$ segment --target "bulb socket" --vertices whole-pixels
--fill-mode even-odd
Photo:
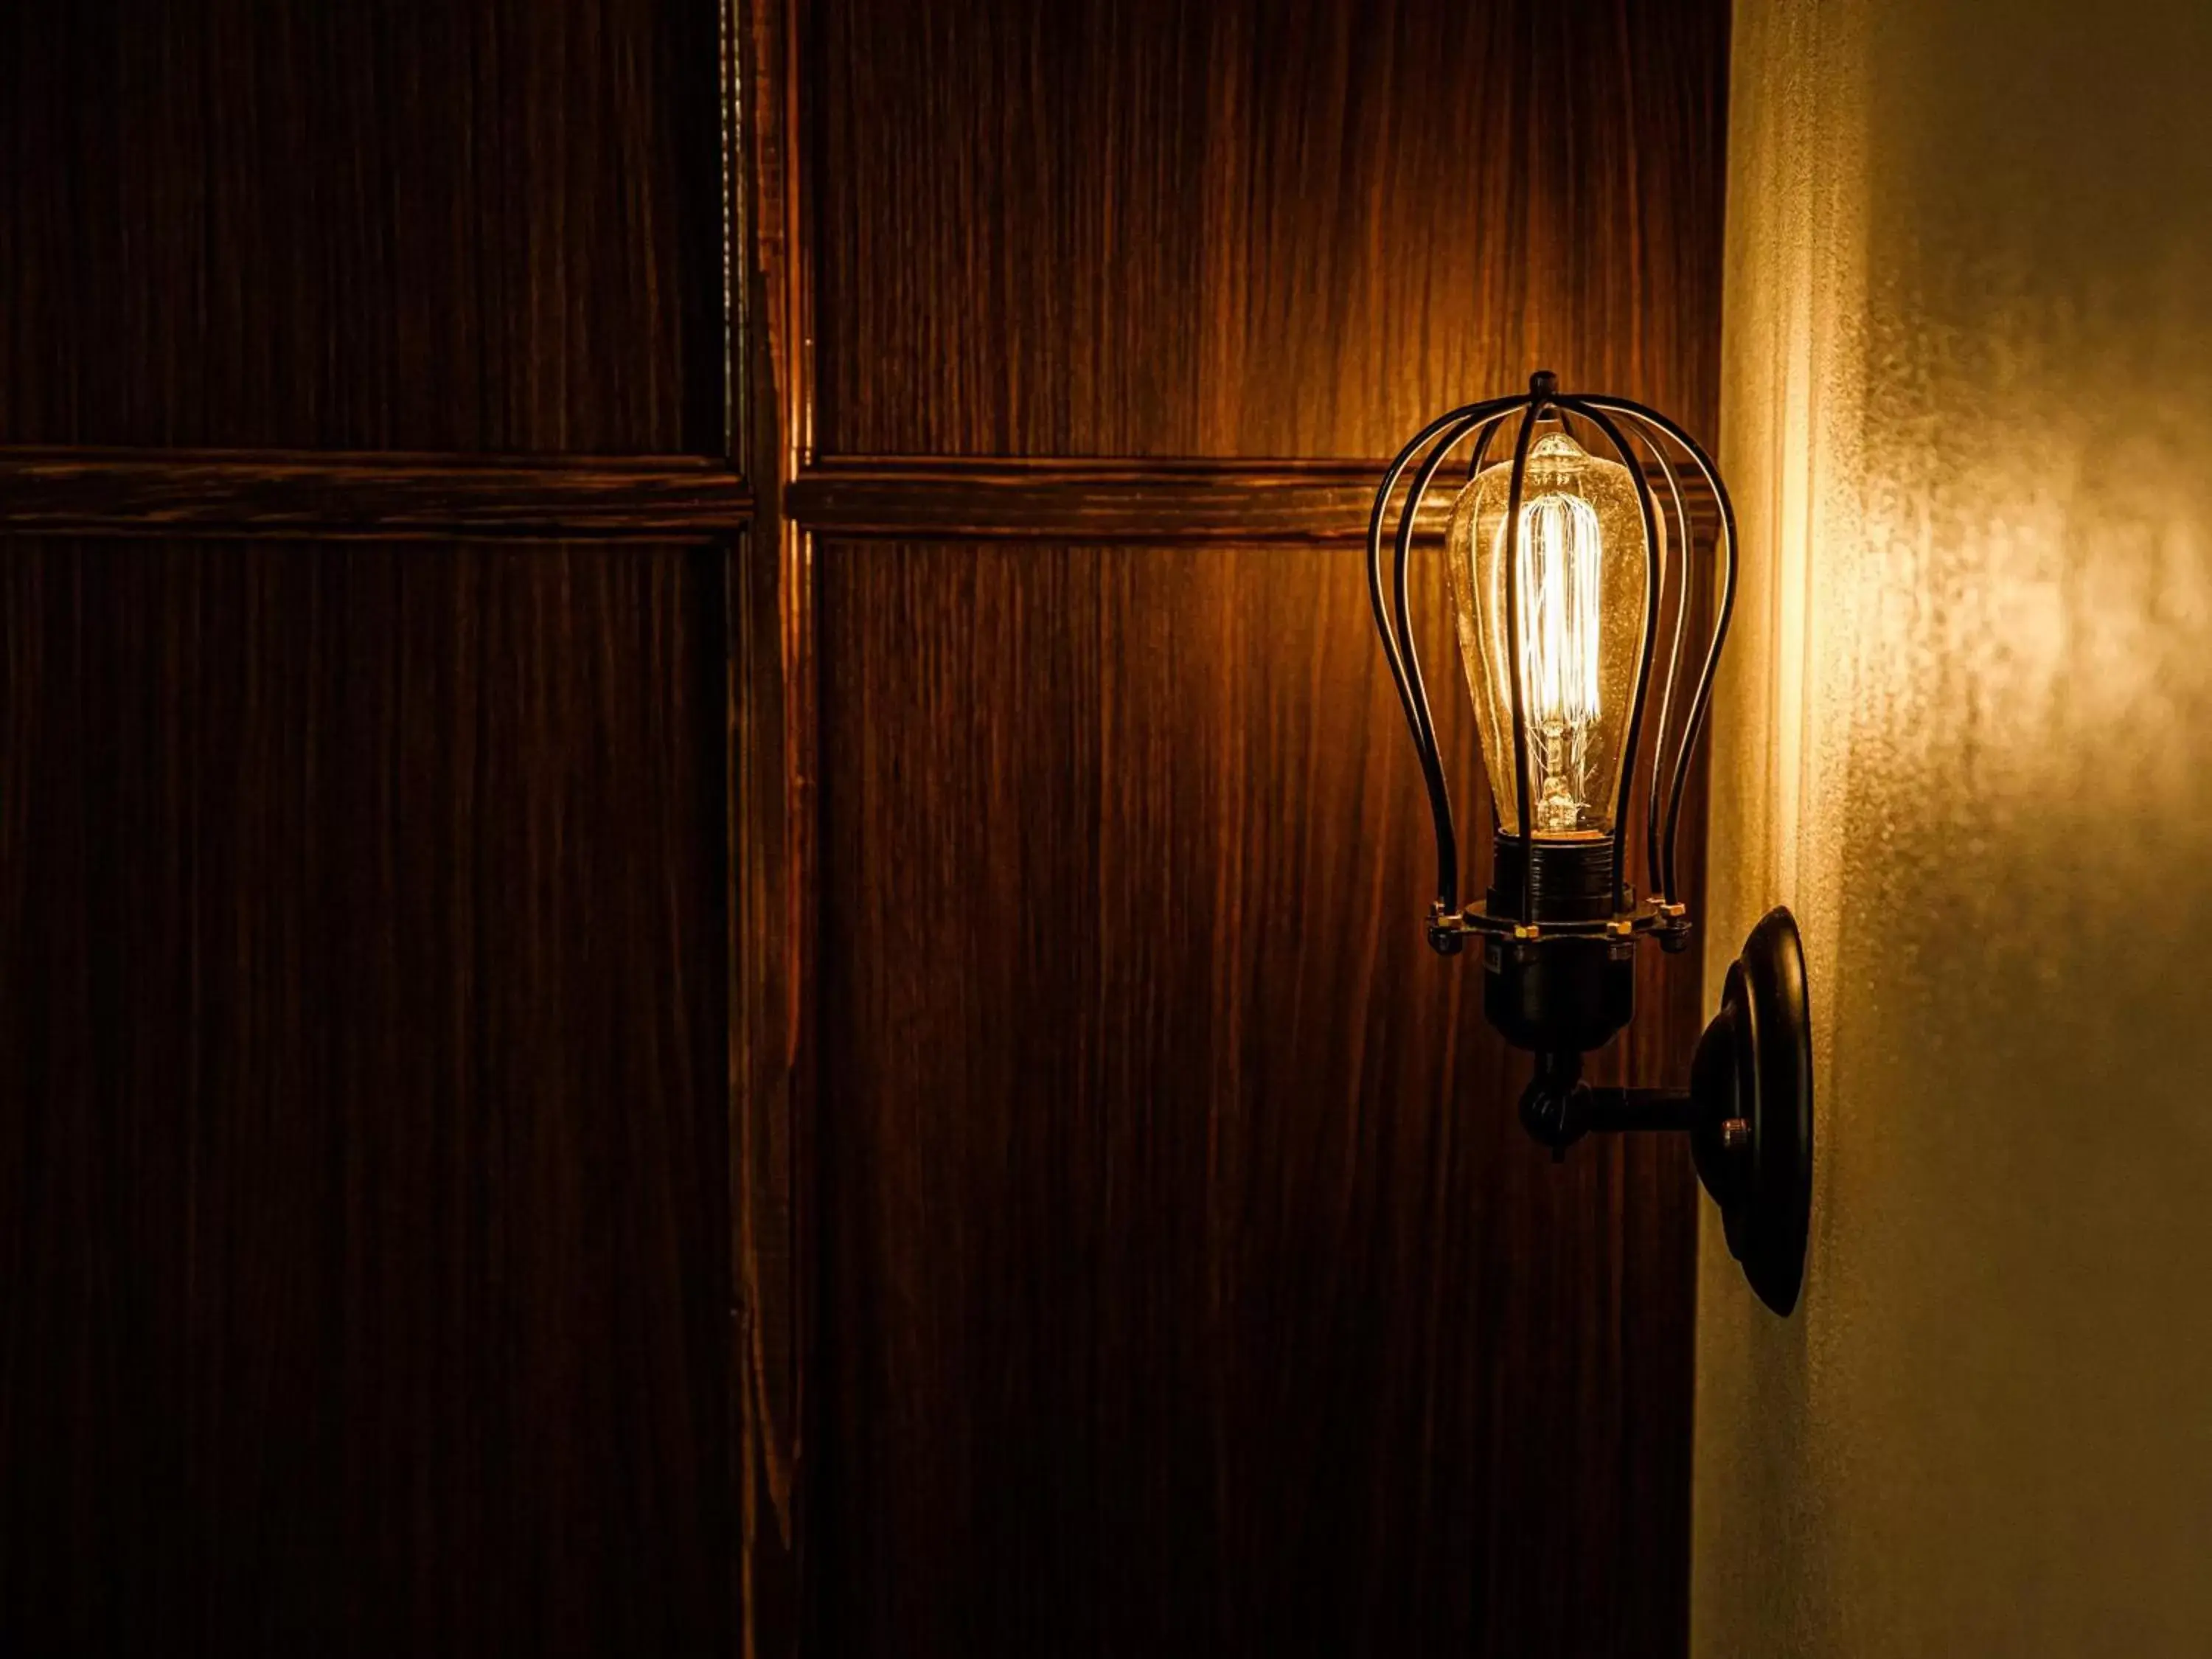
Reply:
[[[1502,832],[1496,836],[1487,906],[1492,915],[1533,923],[1603,921],[1615,915],[1616,887],[1613,837],[1568,842],[1534,840]]]

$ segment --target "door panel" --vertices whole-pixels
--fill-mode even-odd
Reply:
[[[922,0],[823,0],[816,23],[818,126],[819,442],[833,454],[1383,456],[1441,407],[1521,385],[1537,365],[1705,418],[1714,388],[1727,6],[1235,0],[1197,7],[1167,0],[991,0],[954,7]]]
[[[840,1654],[1680,1654],[1686,1644],[1693,1181],[1680,1147],[1585,1145],[1556,1169],[1525,1142],[1513,1115],[1525,1068],[1482,1024],[1474,970],[1422,947],[1431,860],[1424,796],[1367,617],[1358,481],[1439,408],[1519,385],[1537,366],[1662,405],[1709,436],[1715,410],[1728,9],[1587,0],[1452,7],[823,0],[759,13],[769,343],[788,439],[786,544],[811,602],[788,634],[803,663],[802,769],[820,784],[811,902],[816,1351],[805,1394],[808,1607],[819,1647]],[[1698,1026],[1694,972],[1644,969],[1641,1021],[1604,1076],[1678,1077]],[[1484,817],[1449,641],[1433,611],[1427,647],[1468,840]],[[1684,844],[1694,870],[1703,796],[1692,794]]]
[[[609,452],[719,451],[722,431],[722,206],[715,8],[693,0],[473,0],[465,4],[33,0],[0,9],[0,240],[9,263],[0,311],[0,443]]]
[[[9,1653],[696,1653],[732,1641],[725,983],[718,744],[724,719],[718,548],[17,541],[0,544],[0,1032],[10,1081],[0,1101],[0,1644]]]
[[[1639,1139],[1587,1146],[1556,1169],[1522,1135],[1509,1105],[1522,1069],[1481,1024],[1478,965],[1431,957],[1416,925],[1431,857],[1424,799],[1392,690],[1367,634],[1358,561],[1337,550],[872,544],[817,550],[823,778],[819,1462],[813,1494],[823,1650],[842,1654],[1352,1651],[1664,1654],[1680,1645],[1692,1215],[1681,1149]],[[1449,732],[1464,776],[1472,720]]]

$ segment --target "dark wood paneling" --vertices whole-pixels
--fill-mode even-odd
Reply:
[[[732,1377],[723,903],[721,555],[718,550],[247,545],[12,542],[0,558],[0,1650],[11,1654],[700,1654],[732,1650]]]
[[[1482,1025],[1474,967],[1437,961],[1419,942],[1430,856],[1421,789],[1371,635],[1355,554],[1377,457],[1447,404],[1522,385],[1533,367],[1646,399],[1711,433],[1716,374],[1727,8],[1520,0],[1486,6],[824,0],[757,32],[788,51],[769,87],[775,291],[787,509],[812,531],[822,766],[816,1297],[820,1344],[805,1396],[809,1604],[820,1650],[842,1654],[1680,1654],[1686,1643],[1693,1184],[1679,1146],[1586,1145],[1555,1170],[1521,1137],[1511,1110],[1523,1071]],[[1694,969],[1652,961],[1623,1077],[1677,1077],[1698,1014]],[[1463,781],[1471,739],[1440,617],[1430,616],[1432,674]]]
[[[1385,454],[1438,408],[1521,386],[1531,368],[1651,401],[1708,431],[1713,410],[1728,7],[1720,0],[1661,6],[1594,0],[1436,5],[1425,0],[1232,0],[1197,7],[1170,0],[990,0],[956,6],[920,0],[821,0],[811,53],[810,159],[820,374],[816,417],[822,453],[1361,456]]]
[[[1364,544],[1369,532],[1373,495],[1387,462],[1164,460],[917,458],[827,458],[804,470],[786,493],[784,508],[811,531],[824,536],[1144,542],[1250,544]],[[1701,546],[1716,533],[1716,505],[1700,485],[1685,489],[1684,502]],[[1419,524],[1424,534],[1442,535],[1455,490],[1441,480],[1425,499]]]
[[[1510,1104],[1524,1072],[1482,1025],[1476,968],[1433,957],[1420,942],[1431,847],[1419,777],[1370,633],[1358,560],[1342,551],[848,544],[817,554],[823,834],[819,1194],[823,1339],[809,1497],[820,1651],[845,1655],[1208,1653],[1674,1655],[1685,1642],[1693,1187],[1682,1148],[1650,1140],[1584,1146],[1557,1169],[1522,1136]],[[1647,960],[1637,1071],[1654,1079],[1687,1027],[1695,966]],[[1462,780],[1472,734],[1435,626],[1435,680]]]
[[[694,0],[483,0],[464,5],[313,0],[29,0],[0,10],[0,442],[718,453],[723,449],[722,234],[716,8]]]
[[[683,533],[729,534],[749,517],[752,501],[742,478],[714,462],[684,457],[477,457],[380,452],[346,453],[16,448],[0,448],[0,521],[17,531],[67,531],[171,536],[204,533],[428,538],[598,534],[661,538]]]

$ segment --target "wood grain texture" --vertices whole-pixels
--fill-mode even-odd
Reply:
[[[1656,404],[1707,433],[1713,412],[1728,7],[1719,0],[1662,7],[1609,0],[1438,5],[1425,0],[1234,0],[1199,7],[1164,0],[818,1],[812,17],[809,167],[819,380],[813,416],[821,453],[1356,457],[1384,454],[1438,409],[1522,387],[1531,368]]]
[[[719,550],[241,545],[15,541],[0,561],[0,1644],[9,1654],[700,1654],[732,1650],[731,1281],[728,1265]]]
[[[743,479],[719,463],[686,457],[476,457],[448,453],[0,448],[0,526],[30,531],[178,535],[373,536],[380,538],[614,534],[658,538],[687,533],[727,535],[746,521],[753,504]]]
[[[1685,1642],[1693,1184],[1682,1147],[1645,1138],[1580,1147],[1559,1168],[1524,1139],[1510,1107],[1526,1070],[1486,1033],[1475,968],[1432,957],[1419,938],[1431,852],[1419,781],[1370,632],[1358,560],[1340,551],[856,544],[825,545],[817,562],[824,762],[819,1192],[823,1340],[811,1498],[819,1650],[843,1655],[1292,1653],[1675,1655]],[[1654,1082],[1682,1060],[1695,967],[1648,957],[1633,1071]],[[1472,720],[1456,698],[1441,704],[1458,778],[1468,778]]]
[[[784,510],[809,531],[822,536],[1105,542],[1364,545],[1376,486],[1388,462],[1083,459],[1060,458],[830,457],[801,471],[785,495]],[[1463,473],[1437,483],[1425,498],[1419,522],[1421,534],[1441,537]],[[1683,495],[1695,537],[1707,545],[1716,532],[1717,506],[1699,481]],[[1410,483],[1393,498],[1401,504]]]
[[[774,539],[738,547],[730,565],[727,601],[732,1029],[730,1082],[732,1252],[740,1319],[734,1404],[738,1427],[739,1611],[746,1659],[799,1651],[803,1614],[801,1571],[805,1541],[801,1472],[810,1342],[806,1289],[811,1277],[813,1013],[807,977],[812,961],[812,772],[793,765],[795,727],[811,710],[806,680],[812,658],[793,648],[794,582]]]
[[[30,0],[0,9],[0,443],[721,453],[723,448],[722,231],[715,7],[692,0],[477,0],[460,5],[307,0]]]
[[[741,1402],[741,1553],[738,1565],[744,1659],[773,1659],[807,1652],[807,1565],[814,1529],[808,1500],[815,1400],[815,1242],[819,1214],[812,1170],[818,1104],[817,986],[820,907],[812,537],[787,509],[787,490],[811,452],[812,359],[806,230],[793,116],[799,106],[800,33],[784,0],[750,0],[732,38],[744,122],[740,186],[750,235],[744,264],[746,459],[762,509],[731,590],[733,984],[732,1109],[737,1259],[748,1307],[748,1370]]]
[[[803,1403],[809,1613],[817,1650],[847,1655],[1206,1653],[1678,1655],[1686,1644],[1693,1181],[1676,1146],[1584,1146],[1554,1170],[1513,1121],[1522,1066],[1486,1032],[1472,968],[1435,960],[1419,941],[1430,855],[1421,788],[1371,634],[1356,551],[1374,463],[1443,406],[1522,385],[1532,367],[1658,404],[1709,436],[1714,410],[1727,16],[1723,3],[1227,4],[817,0],[764,9],[789,68],[774,87],[787,491],[769,505],[810,553],[821,783],[814,1358]],[[1693,974],[1652,960],[1620,1078],[1677,1079],[1699,1018]],[[1463,785],[1472,739],[1439,614],[1428,617],[1432,681]],[[1696,870],[1703,809],[1692,797],[1683,852]]]

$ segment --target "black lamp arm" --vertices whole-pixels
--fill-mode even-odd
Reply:
[[[1536,1072],[1521,1097],[1520,1116],[1530,1135],[1560,1158],[1571,1144],[1590,1133],[1691,1132],[1706,1125],[1718,1109],[1690,1089],[1594,1086],[1581,1081],[1581,1055],[1571,1051],[1540,1054]]]
[[[1589,1091],[1587,1128],[1596,1133],[1620,1133],[1643,1131],[1692,1131],[1701,1121],[1695,1096],[1688,1089],[1592,1087]]]
[[[1543,1048],[1518,1108],[1523,1127],[1559,1160],[1576,1140],[1590,1133],[1669,1132],[1686,1133],[1699,1180],[1720,1207],[1729,1248],[1763,1301],[1783,1314],[1795,1304],[1802,1278],[1812,1198],[1813,1083],[1809,1015],[1802,945],[1790,913],[1778,908],[1760,920],[1725,976],[1720,1006],[1696,1045],[1689,1088],[1595,1087],[1582,1081],[1582,1054],[1571,1050]]]

